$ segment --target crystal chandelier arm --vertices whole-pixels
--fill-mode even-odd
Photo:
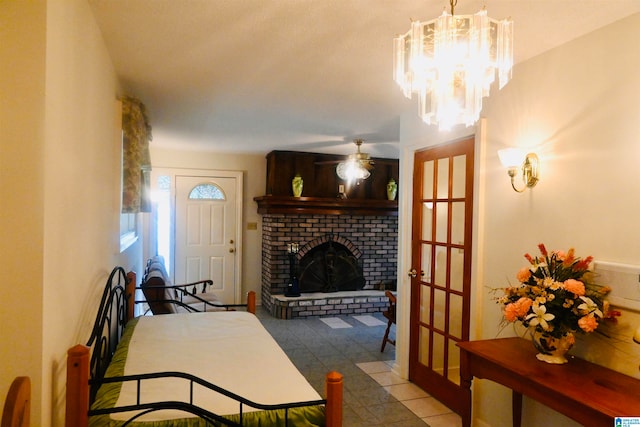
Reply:
[[[454,8],[457,4],[457,0],[450,0],[451,14],[453,17],[454,13]]]

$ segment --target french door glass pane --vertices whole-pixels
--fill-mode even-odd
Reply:
[[[428,244],[422,244],[421,247],[422,251],[421,252],[421,268],[424,273],[424,275],[421,280],[428,283],[431,283],[431,263],[432,245]]]
[[[433,202],[422,202],[422,240],[433,240],[432,231],[433,207]]]
[[[462,303],[463,301],[462,296],[454,294],[449,294],[450,307],[449,308],[449,334],[454,337],[461,339],[462,333],[462,320],[460,314],[463,308]]]
[[[436,246],[435,269],[434,279],[433,283],[438,286],[445,287],[446,285],[447,261],[447,251],[445,247],[440,246]]]
[[[448,366],[447,373],[447,378],[454,383],[460,385],[460,349],[456,345],[456,341],[452,340],[448,340],[449,348]]]
[[[444,331],[445,329],[445,323],[446,315],[445,317],[446,309],[446,293],[443,291],[438,289],[434,289],[434,309],[433,324],[434,328]]]
[[[460,155],[453,158],[453,166],[452,189],[452,198],[465,198],[466,167],[466,155]]]
[[[435,224],[436,232],[436,241],[442,243],[447,243],[448,227],[448,213],[449,205],[447,202],[435,203],[436,225]]]
[[[453,248],[451,252],[450,273],[450,289],[454,291],[463,292],[464,254],[464,249]]]
[[[423,326],[419,326],[419,344],[418,357],[419,363],[425,366],[430,366],[429,359],[430,354],[429,351],[430,348],[429,343],[429,338],[430,330]]]
[[[430,315],[431,313],[430,308],[431,292],[431,288],[428,286],[420,285],[421,295],[420,320],[420,321],[426,325],[431,325]]]
[[[448,198],[449,176],[449,159],[447,158],[437,159],[438,170],[437,173],[437,198]]]
[[[433,189],[434,167],[434,161],[430,160],[423,163],[423,190],[422,199],[433,199]]]
[[[451,205],[451,243],[455,244],[464,245],[464,236],[465,214],[465,202],[452,202]]]
[[[444,363],[444,355],[445,341],[444,336],[434,331],[433,336],[433,364],[432,368],[434,373],[438,374],[443,375]]]

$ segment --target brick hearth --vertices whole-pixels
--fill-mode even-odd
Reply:
[[[289,319],[299,317],[305,317],[326,316],[348,314],[363,314],[381,311],[388,306],[388,300],[383,291],[379,290],[363,290],[359,291],[347,291],[331,293],[305,293],[298,297],[287,297],[283,295],[272,295],[272,299],[273,303],[271,311],[273,316],[282,319]]]
[[[276,317],[283,318],[362,313],[381,311],[386,303],[383,292],[372,290],[382,283],[394,282],[396,278],[398,220],[396,216],[300,214],[262,214],[262,305]],[[365,289],[356,294],[339,292],[323,294],[304,294],[298,298],[286,298],[284,295],[289,277],[289,265],[286,251],[288,242],[297,242],[301,249],[298,259],[314,246],[326,241],[328,235],[351,250],[359,258],[366,282]]]

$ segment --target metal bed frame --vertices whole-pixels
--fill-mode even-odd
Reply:
[[[132,272],[127,273],[120,267],[115,267],[110,274],[104,289],[96,319],[86,346],[76,345],[68,350],[67,363],[66,427],[88,427],[89,416],[137,410],[143,411],[126,421],[125,426],[147,413],[168,409],[180,410],[197,416],[214,425],[243,426],[244,407],[248,406],[266,411],[273,410],[285,410],[285,426],[289,424],[289,409],[307,406],[325,405],[325,422],[328,427],[340,427],[342,423],[342,375],[336,372],[327,373],[326,385],[327,399],[271,405],[265,405],[249,400],[195,376],[180,372],[162,372],[147,374],[112,377],[105,377],[106,371],[112,359],[127,322],[133,317],[133,309],[136,275]],[[140,385],[143,380],[165,377],[180,378],[189,382],[190,392],[189,402],[173,401],[165,401],[140,404]],[[99,409],[90,409],[102,384],[132,381],[137,382],[137,405]],[[238,415],[241,422],[237,423],[193,404],[193,391],[195,386],[202,387],[236,400],[239,406]],[[248,307],[255,315],[255,293],[248,304],[235,304],[231,307]]]

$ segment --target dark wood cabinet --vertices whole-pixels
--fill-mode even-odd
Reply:
[[[374,165],[370,177],[357,183],[349,183],[339,178],[336,173],[336,168],[339,162],[345,160],[347,156],[326,154],[286,151],[272,151],[266,156],[267,166],[266,195],[254,198],[258,205],[258,212],[262,214],[323,214],[340,215],[344,214],[359,215],[398,215],[398,202],[387,198],[387,184],[392,178],[399,186],[399,161],[395,159],[374,158]],[[303,189],[301,197],[293,197],[292,180],[297,174],[303,178]],[[345,187],[344,196],[339,193],[341,184]]]
[[[266,196],[292,196],[292,180],[298,173],[304,181],[302,197],[339,198],[339,185],[345,185],[345,192],[348,199],[387,200],[386,186],[390,179],[394,179],[399,185],[399,161],[395,159],[374,158],[374,167],[369,178],[349,187],[348,183],[338,177],[336,173],[336,167],[339,161],[345,160],[346,156],[325,154],[287,151],[272,151],[266,156],[267,162]]]

